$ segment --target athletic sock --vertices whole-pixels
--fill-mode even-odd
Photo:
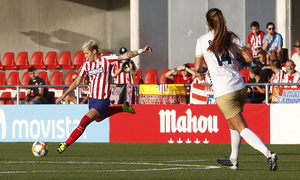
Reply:
[[[231,136],[231,152],[230,159],[234,165],[238,162],[238,158],[240,150],[242,138],[239,133],[239,132],[235,130],[231,130],[230,128]]]
[[[80,123],[76,129],[75,128],[73,132],[72,132],[70,136],[65,143],[66,143],[67,146],[71,145],[74,142],[82,135],[85,129],[91,122],[91,120],[89,116],[85,115],[81,120]]]
[[[250,145],[255,149],[259,151],[267,157],[268,157],[268,149],[258,136],[253,132],[249,129],[248,128],[244,128],[240,133],[240,134],[249,145]]]

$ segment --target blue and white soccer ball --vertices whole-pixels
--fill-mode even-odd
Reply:
[[[36,141],[32,146],[32,153],[35,155],[33,156],[40,157],[46,156],[46,155],[48,151],[48,147],[46,143],[42,141]]]

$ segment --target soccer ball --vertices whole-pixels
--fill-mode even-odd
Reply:
[[[40,157],[46,156],[46,155],[48,151],[48,147],[46,143],[42,141],[36,141],[32,146],[32,153],[35,155],[33,156]]]

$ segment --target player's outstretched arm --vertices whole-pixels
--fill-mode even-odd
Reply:
[[[57,104],[61,101],[72,91],[80,84],[81,81],[82,83],[83,76],[81,76],[79,75],[75,80],[69,87],[63,95],[56,99],[55,103]]]
[[[118,60],[121,61],[119,60],[129,59],[141,54],[149,50],[151,52],[152,52],[152,48],[147,45],[148,46],[146,46],[142,49],[141,49],[134,51],[130,51],[125,53],[118,56]]]

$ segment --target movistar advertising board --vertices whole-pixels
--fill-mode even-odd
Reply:
[[[77,127],[81,119],[88,111],[88,105],[0,105],[0,142],[32,142],[37,140],[41,140],[47,142],[64,142],[69,137],[73,130],[73,129]],[[109,120],[107,119],[101,122],[93,122],[88,126],[83,134],[76,142],[109,142]]]

